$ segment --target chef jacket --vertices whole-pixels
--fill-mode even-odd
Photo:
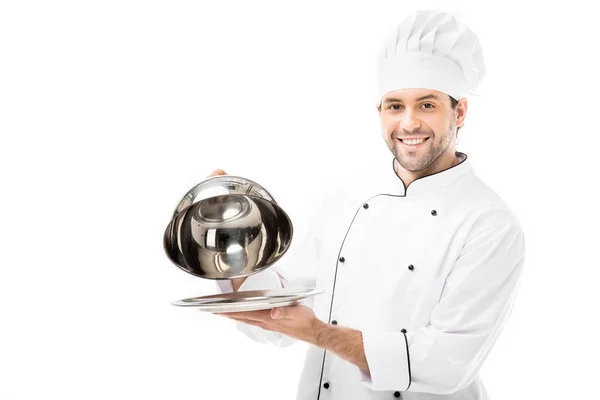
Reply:
[[[238,290],[273,289],[287,287],[316,287],[327,291],[302,301],[312,309],[320,320],[361,331],[369,373],[333,353],[309,344],[298,388],[297,400],[366,400],[402,398],[406,400],[478,400],[489,399],[478,373],[512,309],[524,261],[524,235],[517,218],[501,198],[476,175],[466,153],[455,152],[461,163],[445,170],[416,179],[407,188],[394,170],[393,163],[371,179],[331,192],[315,213],[305,238],[276,264],[247,278]],[[295,338],[236,321],[237,328],[253,340],[282,347],[295,343]],[[231,281],[218,280],[217,285],[220,292],[232,292]]]

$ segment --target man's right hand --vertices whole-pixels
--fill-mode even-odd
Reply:
[[[243,283],[246,279],[246,277],[242,277],[244,278],[235,278],[231,279],[231,281],[234,292],[237,292],[239,288]],[[225,171],[221,169],[217,169],[210,174],[209,177],[225,175],[228,175]]]

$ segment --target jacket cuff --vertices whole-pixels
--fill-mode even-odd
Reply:
[[[370,373],[360,369],[361,381],[365,386],[373,390],[394,390],[405,391],[409,388],[411,381],[408,342],[405,333],[399,332],[362,331],[364,350],[365,355],[369,368]]]

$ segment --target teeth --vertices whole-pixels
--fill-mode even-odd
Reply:
[[[402,142],[408,145],[415,145],[423,142],[426,139],[403,139]]]

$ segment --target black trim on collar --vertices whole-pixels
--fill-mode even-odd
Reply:
[[[394,167],[394,162],[396,159],[394,156],[392,159],[392,169],[397,178],[399,179],[402,184],[404,188],[404,193],[405,194],[400,197],[405,197],[407,193],[408,187],[414,182],[420,179],[439,174],[439,173],[447,171],[460,165],[466,161],[468,157],[469,156],[465,153],[455,151],[455,156],[459,157],[459,155],[465,155],[464,159],[457,164],[453,166],[437,172],[414,179],[407,187],[401,177],[399,177]]]

